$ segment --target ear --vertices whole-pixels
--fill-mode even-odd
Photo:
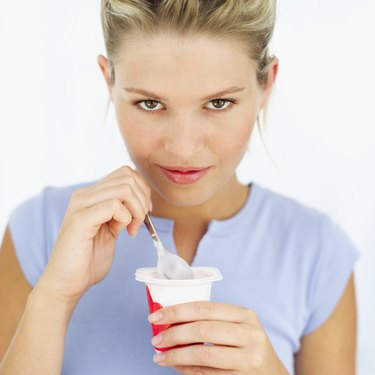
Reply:
[[[108,61],[105,56],[101,55],[100,54],[97,58],[97,61],[101,71],[103,75],[109,92],[111,97],[112,97],[111,93],[112,87],[110,80],[110,76],[109,65]]]
[[[268,71],[267,72],[267,79],[266,83],[263,88],[261,103],[261,105],[260,109],[263,109],[267,102],[272,91],[278,73],[279,67],[279,61],[277,57],[274,57],[272,61],[270,62]]]

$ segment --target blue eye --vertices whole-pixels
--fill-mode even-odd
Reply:
[[[162,104],[158,101],[149,99],[150,100],[145,100],[137,102],[136,105],[138,106],[142,109],[146,111],[155,111],[161,109],[155,107],[159,104]],[[143,103],[146,106],[142,106]]]

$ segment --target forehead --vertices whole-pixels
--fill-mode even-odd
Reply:
[[[151,36],[144,35],[130,36],[123,41],[116,67],[116,79],[120,84],[135,85],[150,89],[167,88],[184,89],[204,86],[208,90],[221,89],[228,86],[254,84],[256,80],[256,64],[251,60],[244,43],[233,39],[223,39],[207,36],[180,36],[168,34],[160,34]]]

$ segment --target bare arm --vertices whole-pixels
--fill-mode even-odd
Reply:
[[[28,373],[36,374],[60,374],[61,370],[64,350],[64,341],[66,332],[75,304],[62,301],[55,300],[50,296],[37,288],[35,288],[29,296],[24,314],[18,327],[15,335],[1,365],[0,370],[0,375],[8,375]]]
[[[151,206],[151,190],[139,174],[128,166],[123,166],[110,174],[94,185],[76,190],[72,195],[56,240],[43,273],[35,287],[28,296],[26,306],[16,332],[0,365],[0,375],[14,375],[18,374],[49,375],[60,374],[63,360],[65,335],[73,312],[79,300],[90,287],[103,280],[110,270],[114,257],[116,240],[122,230],[127,229],[129,234],[135,235],[143,222],[146,214]],[[0,290],[6,290],[11,297],[8,280],[0,280]],[[17,271],[13,270],[7,274],[12,278]],[[9,319],[9,313],[6,303],[4,309]],[[13,244],[11,250],[14,254]]]
[[[0,336],[0,364],[21,319],[26,305],[27,299],[32,289],[22,272],[15,253],[11,235],[7,227],[0,250]]]
[[[60,374],[64,348],[64,339],[68,323],[76,304],[55,300],[44,291],[41,286],[32,290],[23,275],[15,255],[14,248],[8,228],[7,228],[0,254],[0,272],[1,276],[0,283],[1,296],[0,304],[2,312],[1,327],[1,355],[3,359],[0,366],[0,375],[7,375],[32,373],[33,374]]]
[[[296,375],[355,375],[356,337],[356,308],[354,278],[352,275],[341,298],[334,311],[327,321],[320,327],[303,338],[301,348],[296,357]]]

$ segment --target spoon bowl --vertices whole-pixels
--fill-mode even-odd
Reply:
[[[193,279],[194,277],[193,272],[188,263],[182,258],[166,250],[156,232],[148,213],[145,218],[144,222],[153,240],[154,245],[157,250],[158,260],[157,264],[158,276],[163,279]]]

